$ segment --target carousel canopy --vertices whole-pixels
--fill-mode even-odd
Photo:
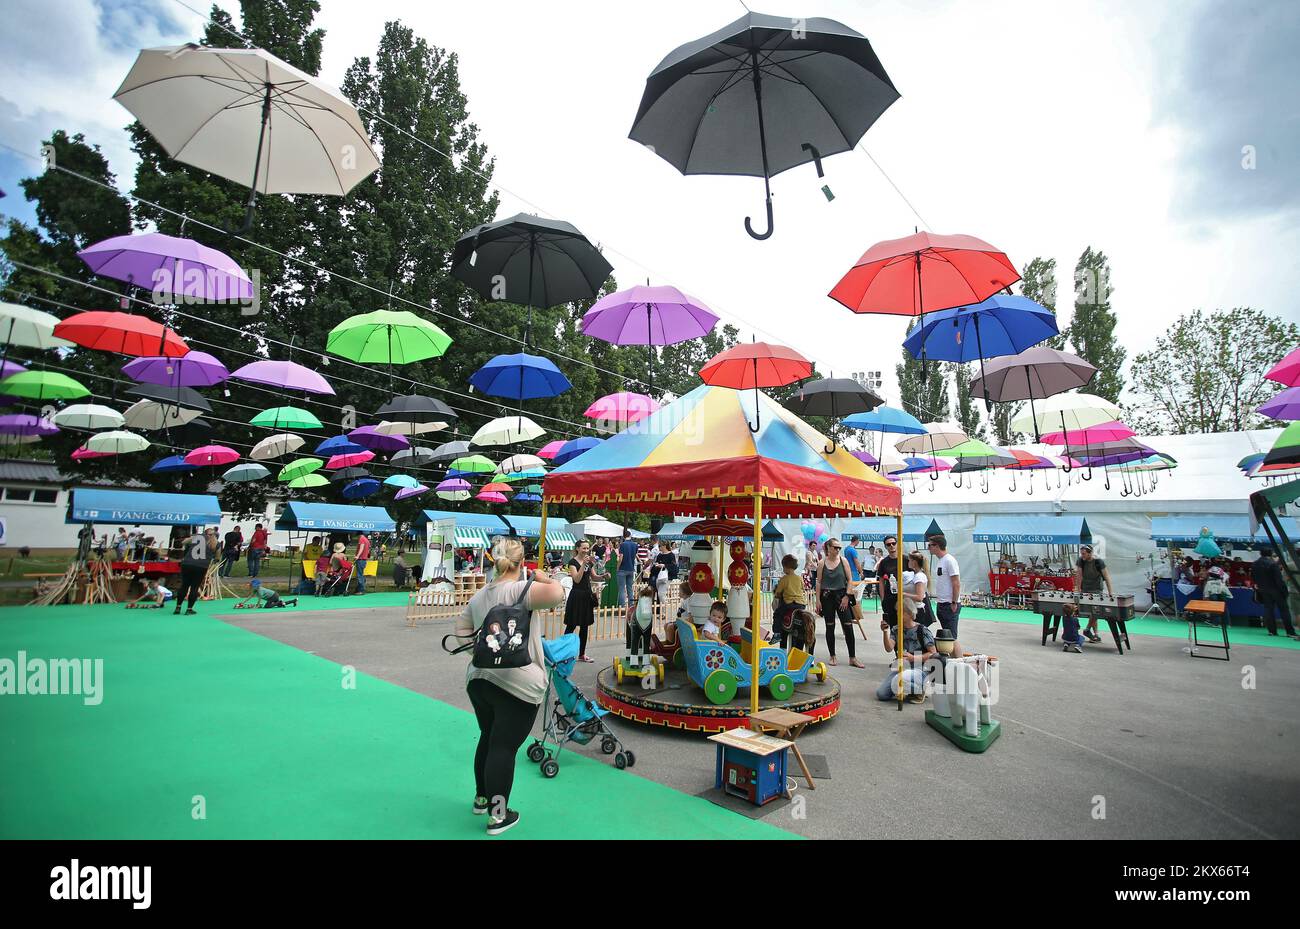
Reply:
[[[752,515],[754,495],[763,497],[765,514],[772,517],[863,513],[894,514],[902,507],[900,491],[841,447],[827,454],[828,439],[766,395],[702,385],[639,422],[636,429],[616,435],[548,474],[543,483],[547,502],[599,505],[633,511],[673,514]],[[748,425],[758,416],[762,425],[755,434]]]

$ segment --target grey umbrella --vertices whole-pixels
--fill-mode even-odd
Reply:
[[[427,447],[414,447],[402,450],[393,455],[389,463],[393,466],[399,468],[414,468],[438,460],[435,456],[435,451]]]
[[[424,449],[429,455],[428,461],[449,461],[470,454],[470,445],[468,441],[452,441],[441,444],[431,451]],[[396,464],[397,456],[393,460]]]
[[[971,396],[985,396],[993,402],[1029,401],[1035,430],[1035,442],[1039,441],[1038,423],[1033,411],[1033,400],[1045,398],[1086,385],[1096,373],[1097,368],[1076,354],[1036,345],[1015,355],[988,360],[981,376],[972,380],[969,386]]]
[[[840,418],[857,413],[869,412],[885,402],[876,393],[849,378],[826,378],[802,384],[798,393],[785,406],[802,417],[817,416]],[[828,454],[835,450],[835,443],[833,439],[831,445],[824,449]]]
[[[745,227],[755,239],[767,239],[773,231],[770,177],[797,166],[813,161],[821,177],[821,157],[850,150],[899,95],[865,36],[832,19],[784,17],[750,13],[712,34],[684,45],[667,55],[649,76],[629,137],[647,146],[683,173],[758,176],[764,177],[768,230],[756,233],[747,217]]]

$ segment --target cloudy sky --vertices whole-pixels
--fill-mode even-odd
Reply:
[[[1300,73],[1291,56],[1300,42],[1300,6],[1289,0],[1172,2],[989,0],[876,0],[870,3],[793,0],[757,11],[833,18],[867,35],[902,96],[866,135],[863,144],[907,200],[860,150],[824,162],[835,200],[827,203],[811,165],[775,178],[776,234],[764,243],[749,239],[742,218],[762,214],[762,179],[684,176],[627,137],[647,75],[672,48],[717,29],[744,13],[740,0],[662,0],[653,4],[494,2],[471,3],[323,0],[318,24],[327,30],[322,78],[337,84],[354,57],[373,53],[385,20],[402,19],[430,42],[457,51],[473,117],[497,162],[503,216],[524,210],[565,218],[605,248],[621,283],[673,283],[701,299],[744,332],[793,345],[830,374],[883,368],[892,375],[905,325],[899,318],[854,317],[825,294],[874,241],[906,235],[923,222],[936,232],[974,234],[1005,250],[1019,267],[1036,255],[1055,257],[1066,274],[1059,311],[1066,324],[1073,264],[1085,245],[1101,249],[1111,258],[1120,336],[1132,356],[1189,309],[1254,305],[1299,322]],[[103,146],[121,177],[133,169],[122,128],[130,116],[109,98],[140,48],[194,39],[203,19],[174,0],[6,0],[6,28],[0,36],[0,142],[32,153],[54,127],[79,130]],[[14,183],[32,163],[0,148],[0,210],[30,216]]]

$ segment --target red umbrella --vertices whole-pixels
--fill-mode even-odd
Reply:
[[[758,419],[758,406],[757,395],[759,388],[779,387],[810,377],[813,372],[813,363],[790,347],[757,342],[735,346],[715,356],[700,370],[700,377],[706,384],[742,390],[751,388],[755,390],[756,419]],[[761,422],[749,425],[752,432],[758,432]]]
[[[189,347],[177,334],[166,327],[143,316],[115,311],[89,311],[76,314],[55,326],[54,332],[56,336],[88,348],[132,356],[153,356],[182,357],[190,351]]]

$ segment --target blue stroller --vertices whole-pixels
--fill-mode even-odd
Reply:
[[[540,764],[543,777],[554,778],[559,770],[558,756],[567,742],[586,745],[599,735],[601,750],[606,755],[613,754],[615,766],[620,769],[634,766],[635,758],[633,752],[626,749],[603,719],[608,712],[586,697],[570,678],[579,650],[579,637],[571,633],[552,640],[542,640],[544,658],[548,673],[548,688],[543,704],[543,735],[527,748],[529,761]],[[554,753],[545,745],[548,740],[556,745]]]

